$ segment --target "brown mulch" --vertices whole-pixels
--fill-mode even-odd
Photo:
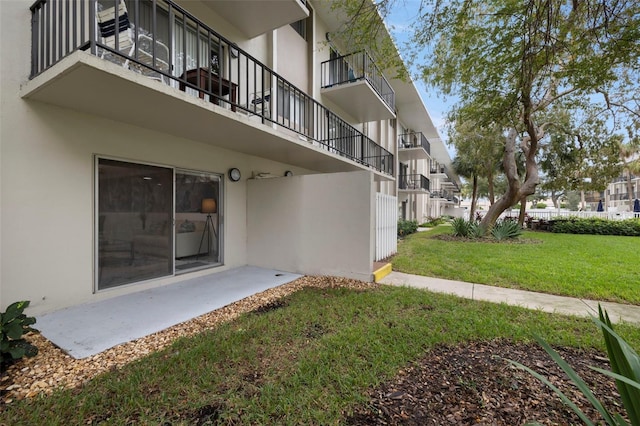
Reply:
[[[545,425],[562,425],[581,424],[577,416],[572,412],[544,385],[531,375],[508,364],[504,359],[511,359],[522,363],[541,373],[559,387],[593,419],[599,419],[598,415],[550,358],[537,344],[516,343],[506,340],[483,342],[467,342],[458,346],[439,346],[428,352],[425,357],[399,372],[396,378],[371,391],[369,403],[359,408],[345,420],[351,425],[518,425],[534,420]],[[260,293],[194,319],[154,334],[113,348],[91,357],[77,360],[65,354],[40,335],[34,334],[28,337],[39,349],[39,354],[10,367],[0,378],[0,409],[15,400],[49,393],[58,388],[72,388],[80,386],[100,373],[121,367],[128,363],[167,346],[179,337],[193,335],[232,320],[243,313],[268,309],[278,304],[282,298],[305,287],[346,287],[361,290],[373,288],[378,285],[349,279],[330,277],[303,277],[291,283]],[[590,365],[609,369],[605,354],[594,350],[579,350],[571,348],[555,348],[581,376],[610,411],[621,412],[617,390],[613,381],[587,367]]]
[[[379,285],[346,278],[321,276],[320,277],[306,276],[294,281],[251,296],[201,316],[145,337],[114,347],[96,355],[78,360],[66,354],[41,335],[31,333],[25,337],[39,349],[38,353],[35,357],[22,359],[19,363],[13,365],[0,375],[0,412],[4,405],[18,399],[28,398],[43,394],[49,394],[54,390],[60,388],[76,388],[103,372],[116,369],[158,350],[165,348],[178,338],[197,334],[232,320],[242,314],[256,310],[274,303],[286,296],[306,287],[317,287],[321,288],[344,287],[361,290],[374,288]]]
[[[528,373],[509,364],[506,359],[514,360],[531,368],[544,376],[560,389],[594,421],[601,421],[601,417],[580,392],[540,346],[534,343],[515,343],[504,340],[485,342],[467,342],[458,346],[440,346],[429,352],[426,357],[399,373],[395,379],[370,392],[370,400],[366,407],[360,407],[346,422],[351,425],[523,425],[533,421],[545,425],[574,425],[583,424],[578,417],[544,384]],[[610,369],[606,355],[594,350],[581,350],[570,348],[554,348],[578,373],[589,386],[594,394],[610,412],[624,412],[619,405],[620,398],[613,380],[588,368],[588,365]]]

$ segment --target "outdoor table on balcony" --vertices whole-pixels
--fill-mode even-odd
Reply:
[[[180,76],[181,81],[180,82],[179,87],[181,91],[186,91],[186,84],[184,81],[195,85],[200,89],[209,89],[209,77],[211,77],[211,92],[219,96],[223,96],[230,95],[231,110],[235,112],[236,110],[237,84],[233,83],[226,79],[220,77],[215,73],[210,73],[209,68],[200,68],[188,70]],[[215,104],[219,105],[219,99],[215,96],[210,96],[210,101]],[[199,98],[204,99],[205,92],[201,90],[199,90]]]

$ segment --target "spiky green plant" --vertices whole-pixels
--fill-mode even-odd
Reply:
[[[470,223],[462,218],[455,218],[452,222],[452,235],[460,237],[467,237],[469,233]]]
[[[543,340],[536,335],[536,339],[557,364],[561,368],[597,411],[601,414],[607,425],[612,426],[640,426],[640,357],[627,342],[616,333],[613,329],[608,313],[599,306],[599,318],[593,318],[594,322],[602,330],[612,371],[590,366],[590,368],[615,379],[618,390],[620,394],[623,406],[631,423],[627,422],[619,413],[611,414],[593,394],[587,385],[566,361]],[[587,426],[595,425],[580,408],[546,378],[528,367],[514,361],[508,360],[514,365],[527,371],[551,388],[562,400],[568,406],[575,412]]]
[[[513,239],[518,237],[522,234],[522,230],[520,226],[517,222],[508,220],[504,220],[496,223],[491,230],[491,235],[497,240]]]

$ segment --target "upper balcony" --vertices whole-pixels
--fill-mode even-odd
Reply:
[[[395,118],[395,94],[389,83],[376,66],[370,56],[365,52],[359,52],[327,60],[321,64],[321,94],[331,100],[360,122],[367,122]]]
[[[216,0],[212,1],[206,1],[205,4],[237,28],[249,38],[252,38],[265,33],[308,17],[309,12],[306,6],[306,0],[243,0],[242,5],[236,0]]]
[[[436,177],[440,179],[444,179],[448,178],[447,168],[445,166],[438,163],[434,161],[432,161],[430,167],[430,174],[432,177]]]
[[[398,182],[398,188],[400,192],[419,193],[427,193],[430,189],[430,182],[428,178],[421,174],[408,174],[406,175],[400,175]]]
[[[371,169],[377,180],[394,179],[394,156],[345,121],[229,40],[223,37],[180,6],[168,0],[79,0],[72,2],[38,0],[32,7],[32,60],[31,79],[22,89],[22,97],[68,108],[231,150],[282,162],[320,172],[332,172]]]
[[[459,201],[458,198],[453,195],[453,192],[445,190],[436,190],[438,191],[433,191],[430,193],[430,197],[436,199],[438,199],[445,202],[452,203],[456,203]]]
[[[460,191],[458,184],[447,175],[447,180],[443,180],[440,182],[440,186],[456,193],[459,193]]]
[[[409,132],[409,133],[401,135],[398,140],[398,157],[400,162],[406,162],[413,159],[422,160],[422,159],[426,160],[430,158],[430,144],[429,142],[422,132]]]

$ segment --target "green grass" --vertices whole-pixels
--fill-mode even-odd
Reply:
[[[222,424],[340,424],[356,405],[365,403],[368,389],[394,376],[399,369],[419,359],[429,349],[436,345],[481,340],[507,338],[517,341],[530,341],[532,333],[537,333],[552,344],[603,348],[602,338],[594,324],[589,320],[548,314],[505,305],[474,301],[407,288],[382,287],[364,292],[342,289],[304,289],[286,298],[286,306],[261,314],[247,314],[210,332],[178,341],[170,347],[118,370],[107,373],[87,383],[82,389],[57,392],[51,396],[12,403],[0,417],[0,424],[24,425],[43,424],[76,425],[104,421],[108,424],[196,424],[197,413],[218,411]],[[620,324],[616,329],[636,348],[640,342],[640,328]]]
[[[513,288],[591,299],[640,304],[640,238],[636,237],[560,234],[537,232],[525,232],[521,238],[538,241],[537,243],[515,244],[502,243],[445,241],[432,238],[435,234],[449,233],[452,228],[442,226],[429,231],[410,235],[399,244],[398,253],[392,260],[394,270],[414,274]]]

